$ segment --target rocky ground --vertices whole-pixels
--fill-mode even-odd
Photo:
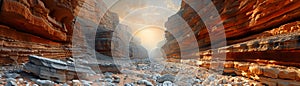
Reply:
[[[207,69],[199,67],[174,63],[164,63],[162,64],[138,64],[135,66],[128,67],[121,70],[122,74],[115,74],[108,72],[101,74],[89,75],[89,80],[74,80],[68,81],[64,83],[60,83],[48,80],[44,80],[34,76],[33,74],[26,72],[22,70],[22,66],[2,66],[0,75],[1,75],[0,85],[3,86],[262,86],[263,84],[253,80],[239,76],[222,75]]]

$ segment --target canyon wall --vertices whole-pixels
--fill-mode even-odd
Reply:
[[[190,50],[197,49],[201,50],[198,54],[201,60],[212,60],[212,54],[219,54],[226,53],[226,60],[241,61],[250,61],[255,62],[258,60],[263,61],[267,61],[271,60],[276,62],[278,64],[298,66],[300,61],[298,58],[297,54],[299,54],[299,28],[300,1],[294,0],[254,0],[212,0],[212,3],[208,2],[211,0],[197,1],[199,0],[183,0],[181,10],[173,16],[171,16],[165,25],[167,29],[166,38],[168,41],[163,47],[167,55],[167,57],[175,61],[181,58],[181,53],[190,54],[195,54],[188,51]],[[181,37],[186,37],[186,39],[192,38],[194,36],[188,36],[187,32],[189,28],[192,30],[199,46],[198,48],[191,47],[180,51],[180,49],[175,47],[182,43],[182,47],[187,47],[192,43],[188,41],[176,41],[176,38]],[[222,38],[226,39],[227,46],[217,46],[221,44],[225,44]],[[210,50],[212,45],[217,45],[216,49]],[[219,16],[213,12],[215,8]],[[222,37],[222,33],[225,33],[225,37]],[[213,33],[215,34],[208,34]]]
[[[300,58],[299,60],[300,48],[300,19],[300,1],[294,0],[212,0],[211,4],[208,0],[183,0],[181,9],[178,13],[170,17],[169,18],[165,25],[167,29],[165,35],[167,42],[163,47],[169,61],[174,62],[184,62],[217,71],[220,71],[224,74],[247,77],[260,82],[268,86],[297,86],[300,84],[298,79],[300,74],[298,67],[300,67]],[[199,47],[191,47],[192,41],[188,41],[195,38],[197,41]],[[185,59],[194,58],[196,57],[196,61],[185,60]],[[192,34],[188,33],[189,29],[192,30]],[[200,50],[197,53],[191,52],[196,50]],[[225,56],[227,58],[219,58]],[[187,40],[180,40],[183,38]]]
[[[131,28],[125,25],[121,24],[119,24],[114,30],[101,26],[98,27],[96,35],[96,42],[95,47],[97,52],[106,56],[119,58],[126,57],[130,57],[131,59],[135,59],[148,58],[148,54],[146,49],[142,46],[141,46],[140,42],[135,39],[132,35],[131,31]],[[101,55],[98,56],[101,57]],[[103,60],[105,58],[104,56]]]
[[[142,46],[140,40],[135,38],[132,38],[130,42],[129,53],[130,51],[129,56],[130,58],[133,62],[138,63],[146,63],[150,62],[148,54],[148,52],[145,47]]]
[[[71,36],[72,32],[72,21],[75,15],[73,10],[79,5],[78,2],[80,1],[64,2],[58,2],[55,0],[1,0],[0,7],[1,7],[0,14],[0,26],[1,50],[0,63],[2,64],[13,63],[17,61],[19,62],[23,62],[27,61],[27,56],[31,54],[53,58],[59,58],[70,57],[71,53],[69,49],[70,44],[70,40],[69,36]]]
[[[108,11],[103,1],[101,0],[31,0],[0,0],[0,64],[22,63],[28,61],[28,55],[34,55],[41,56],[49,58],[60,59],[71,57],[74,57],[71,55],[80,55],[83,51],[85,55],[78,57],[86,57],[90,56],[91,51],[90,50],[94,51],[95,49],[99,51],[100,48],[104,48],[104,52],[98,52],[111,57],[111,49],[116,49],[114,50],[120,51],[121,54],[115,54],[121,56],[125,53],[110,45],[111,41],[107,41],[115,38],[104,35],[96,31],[107,29],[108,32],[104,32],[104,34],[110,34],[110,30],[119,36],[116,37],[131,37],[130,33],[126,32],[128,28],[124,26],[120,25],[121,27],[116,28],[119,24],[119,18],[117,14],[112,12]],[[97,45],[98,39],[105,38],[108,40],[100,40],[100,42],[104,42],[109,44],[102,45],[102,44]],[[121,40],[126,40],[129,38],[121,38]],[[121,42],[114,45],[117,46],[121,44]],[[96,43],[92,42],[96,39]]]

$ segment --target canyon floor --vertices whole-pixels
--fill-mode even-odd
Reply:
[[[48,80],[44,80],[39,78],[34,75],[23,70],[23,65],[15,66],[3,66],[0,73],[1,77],[0,85],[7,86],[48,86],[263,86],[265,85],[257,81],[246,78],[241,76],[225,74],[221,74],[207,69],[203,67],[194,66],[176,63],[170,63],[164,62],[166,63],[152,64],[137,64],[136,66],[132,66],[127,68],[123,68],[119,74],[115,74],[108,72],[101,74],[90,74],[88,80],[71,80],[64,83],[60,83]]]

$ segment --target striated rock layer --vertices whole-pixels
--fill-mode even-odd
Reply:
[[[98,53],[111,57],[121,58],[124,57],[129,57],[135,59],[144,58],[148,58],[148,54],[146,49],[142,46],[141,46],[140,42],[133,37],[131,32],[128,31],[131,30],[128,26],[121,24],[120,24],[115,28],[113,29],[102,26],[99,26],[97,30],[96,37],[96,39],[95,48]]]
[[[76,3],[80,1],[75,1],[66,3],[62,2],[58,2],[55,0],[47,0],[47,2],[40,0],[18,0],[20,1],[12,0],[1,0],[0,7],[1,5],[0,15],[1,43],[1,54],[0,58],[1,60],[1,64],[4,64],[16,62],[23,62],[28,60],[26,57],[31,54],[53,58],[61,58],[70,57],[71,53],[69,49],[71,43],[69,42],[72,31],[72,21],[75,15],[74,10],[79,4]],[[62,14],[58,15],[55,13],[59,11],[53,10],[54,9],[61,9]],[[46,5],[50,3],[52,5]],[[54,4],[57,7],[53,7]],[[68,4],[73,3],[75,4]]]
[[[191,50],[199,49],[200,51],[198,54],[202,60],[211,60],[213,57],[211,51],[214,54],[226,53],[227,57],[226,60],[251,61],[255,62],[257,59],[262,60],[272,60],[285,65],[289,65],[288,62],[295,63],[294,66],[299,66],[299,61],[297,55],[299,52],[299,25],[300,1],[294,0],[270,0],[266,1],[256,0],[213,0],[210,4],[208,0],[200,1],[196,0],[183,0],[181,10],[175,15],[170,17],[168,21],[165,25],[168,31],[173,33],[166,33],[166,39],[169,41],[163,46],[168,58],[176,60],[182,58],[180,53],[195,55],[195,53],[190,53]],[[190,39],[195,36],[199,47],[197,48],[188,46],[192,43],[189,41],[176,41],[176,39],[181,37],[185,37],[185,39]],[[174,46],[179,46],[179,43],[184,48],[181,53],[179,48],[174,48]],[[192,29],[194,36],[190,36],[187,29]],[[225,43],[222,38],[226,39],[226,43],[229,46],[219,46]],[[212,45],[216,45],[215,50],[209,50]],[[216,9],[219,16],[213,12]],[[221,34],[225,32],[225,37]]]
[[[98,57],[105,56],[112,56],[111,52],[114,51],[116,56],[120,57],[129,56],[129,46],[125,47],[123,44],[131,38],[131,33],[127,32],[131,29],[124,25],[119,25],[118,15],[107,10],[105,4],[100,0],[27,0],[0,0],[0,64],[22,63],[28,61],[27,55],[34,55],[57,59],[72,57],[72,55],[83,55],[81,57],[93,57],[92,54],[94,50],[98,51],[101,55]],[[117,35],[114,37],[105,35],[106,34]],[[116,43],[111,43],[113,39]],[[104,34],[100,32],[104,30]],[[137,51],[136,53],[141,51]],[[119,50],[124,49],[126,50]]]
[[[229,61],[221,64],[224,66],[223,74],[228,74],[242,76],[256,80],[262,83],[266,84],[270,86],[296,86],[300,85],[299,80],[299,68],[282,66],[271,64],[267,65],[263,64],[259,64],[246,62],[233,62]],[[201,62],[197,64],[202,67],[209,68],[217,66],[221,66],[219,65],[215,65],[219,63],[217,62]]]
[[[57,82],[66,82],[70,80],[81,78],[87,78],[87,74],[95,74],[95,72],[91,70],[91,68],[86,66],[80,65],[74,65],[74,62],[70,61],[65,62],[63,61],[46,58],[32,55],[29,55],[29,62],[24,65],[25,70],[28,72],[32,73],[41,78],[51,80]],[[53,66],[54,65],[56,66]]]
[[[298,69],[292,69],[284,67],[280,68],[271,66],[269,65],[282,65],[300,67],[299,53],[299,40],[300,22],[299,18],[300,10],[300,1],[294,0],[217,0],[212,0],[211,4],[209,0],[184,0],[182,3],[182,7],[178,13],[170,17],[168,21],[165,25],[167,29],[165,36],[168,42],[163,47],[170,62],[171,61],[178,61],[192,63],[182,59],[189,58],[195,58],[192,56],[198,55],[197,60],[201,63],[199,66],[204,67],[218,71],[224,67],[223,73],[232,73],[241,76],[243,76],[257,80],[269,86],[273,86],[299,85],[299,81],[295,78],[300,74],[292,71],[298,71]],[[195,36],[199,47],[190,47],[193,41],[183,40],[177,40],[182,38],[187,39],[193,39]],[[198,53],[190,52],[194,50],[200,50]],[[190,28],[193,33],[191,34],[187,32]],[[248,62],[245,65],[237,62]],[[225,54],[227,58],[218,58],[224,56]],[[225,42],[223,39],[226,39],[226,46],[224,46]],[[213,12],[215,8],[218,12]],[[221,34],[225,32],[225,37]],[[235,61],[231,63],[225,61]],[[191,55],[190,57],[186,57],[186,55]],[[224,59],[225,63],[222,63]],[[250,63],[255,63],[250,65]]]

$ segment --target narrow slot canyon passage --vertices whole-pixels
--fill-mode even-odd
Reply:
[[[300,0],[197,0],[0,0],[0,86],[300,86],[300,10]]]

